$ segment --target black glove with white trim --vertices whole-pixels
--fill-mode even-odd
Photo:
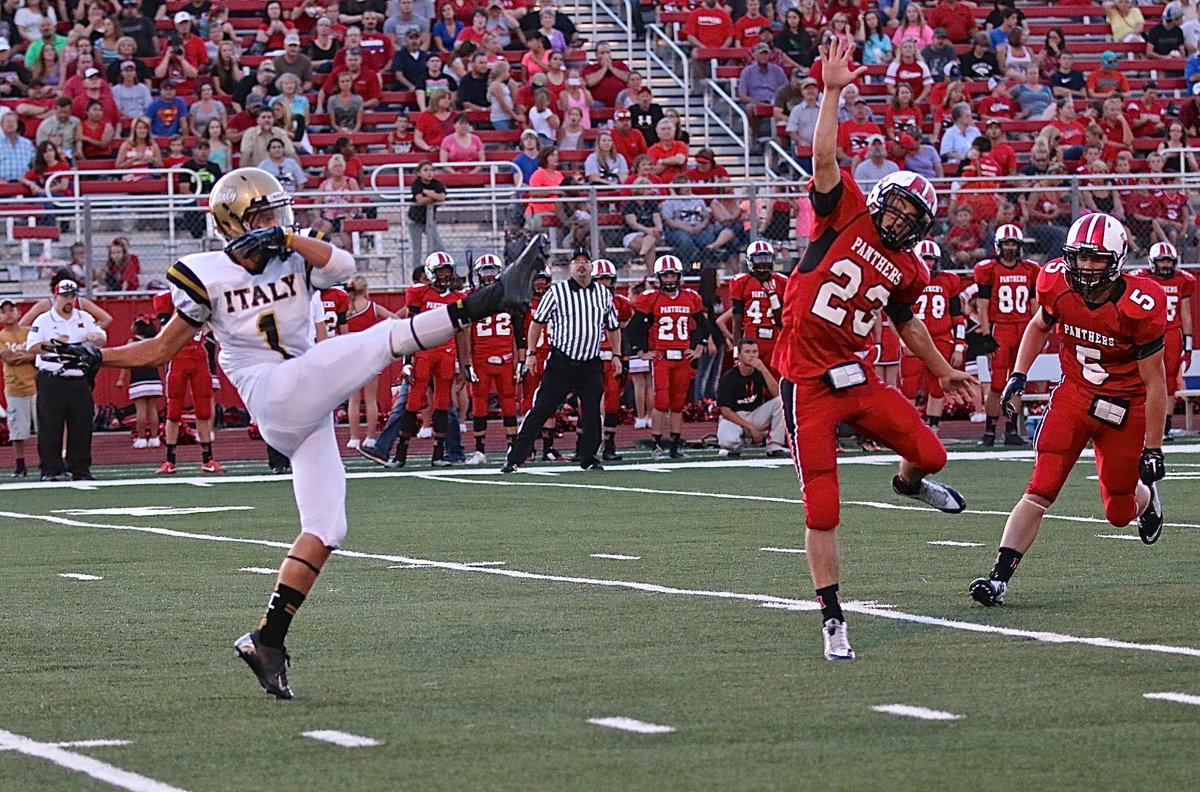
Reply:
[[[1014,396],[1018,404],[1025,391],[1027,379],[1026,373],[1013,372],[1010,376],[1001,395],[1000,400],[1005,414],[1008,419],[1013,421],[1017,419],[1019,407],[1013,403]]]
[[[1144,448],[1139,462],[1139,475],[1142,482],[1148,485],[1163,479],[1165,475],[1165,462],[1161,448]]]
[[[992,334],[988,333],[989,334],[981,334],[979,343],[982,354],[989,355],[996,351],[999,347],[999,345]]]
[[[90,342],[69,343],[57,339],[46,341],[45,346],[49,352],[58,358],[64,368],[81,371],[87,378],[93,379],[102,362],[102,355],[98,348]]]
[[[255,266],[252,272],[261,272],[269,261],[277,257],[283,258],[287,252],[287,244],[293,233],[280,225],[254,230],[240,236],[225,246],[225,253],[239,263],[247,262]]]

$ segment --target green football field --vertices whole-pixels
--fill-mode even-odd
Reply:
[[[803,505],[788,461],[694,459],[684,464],[636,462],[589,475],[561,465],[504,477],[492,471],[387,471],[350,460],[349,535],[297,617],[291,635],[293,702],[269,698],[233,652],[232,641],[257,622],[297,520],[289,481],[235,470],[220,479],[137,480],[129,467],[102,470],[96,484],[1,486],[0,790],[227,791],[306,790],[1194,790],[1200,731],[1200,487],[1200,445],[1168,448],[1169,479],[1161,486],[1169,526],[1154,547],[1104,522],[1091,459],[1082,460],[999,609],[972,603],[966,584],[989,570],[1005,517],[1028,481],[1031,453],[955,454],[941,478],[961,488],[970,510],[952,518],[890,494],[891,457],[848,454],[842,459],[843,586],[856,661],[825,661],[803,549]]]

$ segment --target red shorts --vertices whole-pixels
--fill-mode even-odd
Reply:
[[[1077,386],[1064,382],[1054,390],[1036,441],[1037,455],[1033,475],[1026,492],[1052,501],[1056,499],[1089,439],[1094,447],[1100,487],[1107,520],[1117,527],[1126,525],[1136,517],[1135,491],[1139,476],[1138,469],[1145,432],[1145,399],[1130,405],[1122,426],[1118,428],[1093,417],[1091,411],[1094,395],[1081,391]]]
[[[625,379],[615,376],[612,361],[605,361],[604,366],[604,381],[603,414],[608,415],[619,414],[621,397]]]
[[[885,327],[882,332],[879,358],[876,362],[876,365],[886,366],[899,364],[901,356],[901,347],[899,338],[893,329],[889,327]]]
[[[538,349],[525,377],[522,381],[522,412],[528,412],[532,406],[533,396],[540,384],[549,354],[549,347]]]
[[[992,335],[999,346],[990,358],[991,374],[990,391],[994,393],[1002,392],[1010,375],[1017,356],[1025,325],[1016,323],[998,323],[992,325]]]
[[[505,417],[514,417],[516,413],[515,386],[515,371],[511,361],[494,364],[485,360],[474,360],[473,365],[478,381],[471,384],[472,412],[474,418],[487,418],[489,395],[495,393],[499,398],[501,415]]]
[[[1173,403],[1173,394],[1180,389],[1179,377],[1184,364],[1183,341],[1182,328],[1168,328],[1164,336],[1164,361],[1166,372],[1166,379],[1169,398],[1168,403]]]
[[[448,410],[451,403],[451,394],[455,373],[455,355],[453,351],[439,349],[421,352],[414,355],[413,362],[413,381],[405,408],[412,413],[420,410],[426,392],[426,388],[432,378],[434,387],[433,406],[435,410]]]
[[[686,403],[693,372],[691,361],[685,357],[681,360],[667,360],[660,357],[651,362],[654,387],[654,409],[663,412],[682,412]]]
[[[212,417],[212,378],[207,357],[202,355],[180,355],[170,361],[167,368],[166,386],[167,420],[177,422],[181,420],[185,400],[189,387],[196,416],[200,420],[206,420]]]
[[[906,460],[927,473],[936,473],[944,467],[947,458],[945,450],[938,438],[924,422],[914,406],[897,390],[883,384],[866,366],[868,380],[866,384],[835,392],[822,380],[812,379],[794,383],[785,379],[781,388],[786,425],[794,463],[803,485],[807,527],[816,530],[833,530],[840,520],[840,493],[837,472],[837,425],[844,422],[862,434],[894,450]]]
[[[930,398],[944,398],[944,391],[939,380],[931,374],[920,358],[910,354],[903,354],[901,361],[901,390],[908,399],[916,399],[919,393],[923,393]],[[934,345],[945,360],[949,361],[953,352],[954,343],[953,339],[934,339]]]

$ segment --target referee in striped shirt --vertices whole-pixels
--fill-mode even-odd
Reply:
[[[535,392],[532,405],[511,445],[502,472],[514,473],[530,454],[540,429],[572,390],[580,401],[578,459],[583,470],[603,470],[595,455],[601,444],[601,406],[604,384],[600,347],[606,333],[612,350],[621,349],[620,328],[610,288],[593,281],[591,254],[584,248],[575,249],[569,265],[569,278],[552,286],[543,297],[533,315],[528,335],[527,358],[534,355],[541,335],[549,325],[551,349],[540,385]],[[613,358],[614,374],[620,375],[621,360]]]

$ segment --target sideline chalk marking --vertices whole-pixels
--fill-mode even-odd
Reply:
[[[643,734],[653,734],[670,733],[675,731],[674,727],[649,723],[626,717],[589,718],[587,722],[595,725]]]
[[[915,706],[899,704],[871,706],[872,710],[882,713],[925,720],[938,721],[957,720],[963,717],[952,713]]]

